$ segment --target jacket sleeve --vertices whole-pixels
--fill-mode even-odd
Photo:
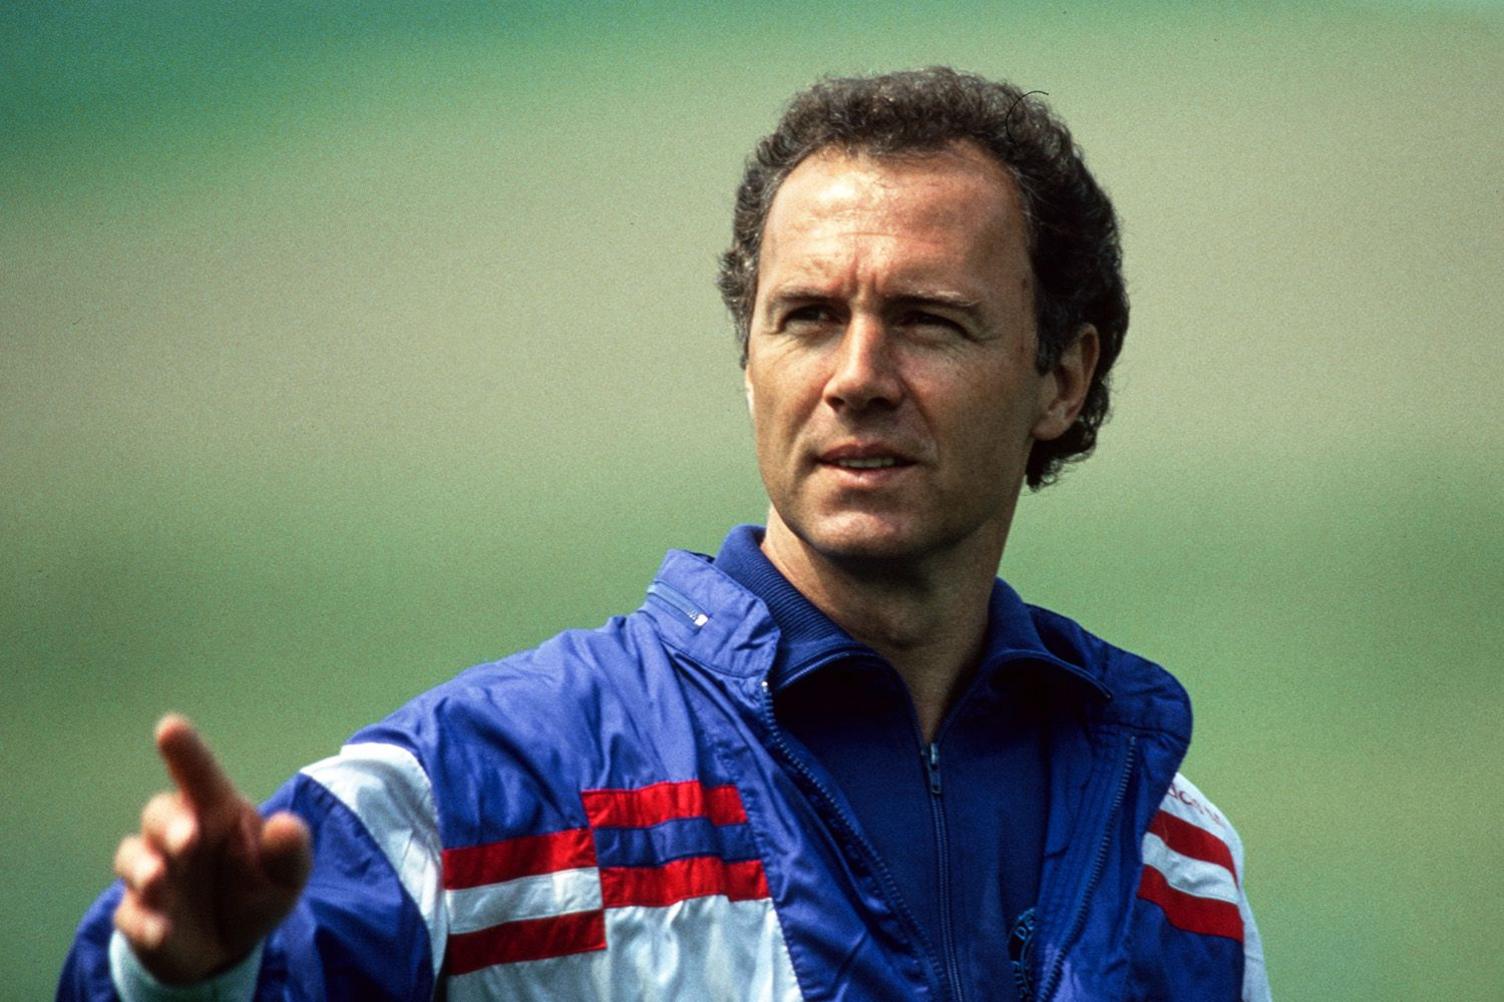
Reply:
[[[119,953],[126,945],[117,940],[111,969],[112,916],[122,893],[118,883],[105,892],[85,916],[64,967],[57,995],[58,1000],[214,999],[220,1002],[333,999],[430,1000],[444,953],[446,928],[441,882],[441,851],[431,789],[425,772],[410,751],[392,744],[348,744],[338,755],[308,767],[282,787],[262,811],[292,810],[307,822],[313,834],[314,864],[308,884],[295,908],[262,945],[254,979],[226,983],[223,978],[161,996],[128,975]]]
[[[1241,1002],[1269,1002],[1271,997],[1260,939],[1246,893],[1243,846],[1237,832],[1211,801],[1183,776],[1177,774],[1143,838],[1142,866],[1133,936],[1136,944],[1138,997],[1158,999],[1237,999]]]

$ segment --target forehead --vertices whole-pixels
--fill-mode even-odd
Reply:
[[[1015,181],[999,163],[971,143],[959,143],[931,152],[879,156],[828,149],[808,157],[789,174],[775,196],[763,233],[760,270],[767,281],[793,269],[804,278],[876,267],[889,277],[900,278],[908,272],[921,279],[931,272],[958,273],[982,282],[1004,279],[1022,269],[1027,278],[1027,232]]]

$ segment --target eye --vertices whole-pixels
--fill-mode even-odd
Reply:
[[[828,327],[839,323],[839,318],[831,308],[822,304],[807,304],[790,309],[783,317],[781,325],[784,330],[791,332],[809,332]]]
[[[968,330],[957,321],[930,312],[916,311],[902,316],[900,323],[903,328],[919,336],[935,338],[970,337]]]

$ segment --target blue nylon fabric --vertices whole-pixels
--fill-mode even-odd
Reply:
[[[1180,730],[1140,730],[1114,723],[1097,728],[1094,765],[1083,734],[1061,748],[1055,796],[1103,804],[1124,765],[1131,783],[1117,813],[1095,817],[1054,811],[1043,881],[1058,892],[1040,902],[1046,921],[1039,934],[1044,943],[1037,959],[1042,976],[1059,969],[1051,1002],[1094,1002],[1102,998],[1195,1000],[1199,1002],[1234,1002],[1241,998],[1244,963],[1241,943],[1222,937],[1189,933],[1171,926],[1161,908],[1135,896],[1141,872],[1140,842],[1185,751],[1189,719],[1182,717]],[[1103,908],[1086,908],[1079,929],[1070,929],[1068,916],[1077,915],[1078,896],[1090,890],[1090,900],[1123,900],[1131,905],[1126,912]],[[1094,886],[1087,886],[1096,861],[1101,862]],[[1124,688],[1119,704],[1133,698],[1133,690]],[[1121,706],[1110,715],[1125,716]],[[1158,695],[1146,705],[1160,705]]]
[[[1205,986],[1206,998],[1213,999],[1237,1000],[1241,993],[1240,974],[1243,964],[1243,945],[1236,940],[1217,936],[1198,936],[1194,944],[1188,943],[1186,934],[1165,921],[1164,912],[1156,905],[1139,899],[1133,913],[1129,936],[1138,949],[1138,962],[1133,964],[1129,973],[1129,997],[1150,999],[1173,997],[1178,985],[1188,982]],[[1174,967],[1145,961],[1152,957],[1172,956],[1177,958]]]
[[[702,818],[670,820],[646,829],[614,828],[596,828],[593,833],[599,866],[609,867],[634,866],[658,866],[674,860],[695,856],[717,856],[729,862],[758,859],[756,843],[747,824],[717,826]]]
[[[325,999],[331,1002],[425,998],[432,995],[434,982],[432,958],[427,929],[417,907],[399,881],[387,859],[360,821],[336,798],[317,782],[300,775],[288,782],[263,808],[268,813],[287,808],[305,818],[316,833],[314,869],[298,905],[267,941],[256,999]]]
[[[782,766],[759,716],[747,713],[764,698],[760,678],[735,679],[725,689],[707,684],[687,687],[691,707],[729,774],[734,775],[762,854],[765,871],[791,961],[805,998],[825,1002],[922,1002],[935,998],[931,990],[932,966],[894,912],[861,852],[848,843],[818,796],[803,779]]]
[[[109,1000],[113,1002],[117,998],[111,978],[108,956],[108,946],[113,930],[112,916],[123,894],[123,883],[117,880],[100,895],[85,913],[77,929],[74,942],[65,960],[55,998],[60,1002],[67,1000]]]
[[[685,697],[667,651],[643,617],[613,619],[596,631],[568,631],[531,650],[469,669],[450,682],[415,699],[381,723],[362,729],[354,740],[392,743],[410,749],[428,771],[438,803],[440,833],[445,847],[478,846],[526,834],[542,834],[589,826],[580,794],[581,790],[636,788],[659,782],[697,779],[710,786],[730,782],[685,724]],[[464,802],[448,803],[449,791],[464,791]]]
[[[899,887],[899,894],[919,923],[927,948],[944,967],[948,941],[965,998],[977,1002],[1013,1002],[1017,997],[1007,946],[1008,932],[1019,916],[1035,904],[1048,802],[1048,777],[1043,726],[1031,677],[1008,673],[1006,655],[1042,647],[1026,609],[1004,585],[995,592],[982,667],[937,734],[941,795],[935,797],[912,704],[902,680],[884,660],[856,643],[783,578],[760,550],[761,529],[742,525],[728,534],[714,565],[763,599],[781,631],[771,679],[779,722],[828,771]]]

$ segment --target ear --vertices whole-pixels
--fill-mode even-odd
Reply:
[[[754,392],[749,372],[749,366],[744,364],[742,368],[743,373],[744,393],[749,414],[750,416],[754,410]]]
[[[1071,344],[1065,348],[1056,364],[1041,382],[1039,416],[1032,430],[1033,437],[1038,440],[1052,440],[1064,434],[1076,420],[1091,384],[1100,354],[1099,337],[1093,324],[1082,324]]]

